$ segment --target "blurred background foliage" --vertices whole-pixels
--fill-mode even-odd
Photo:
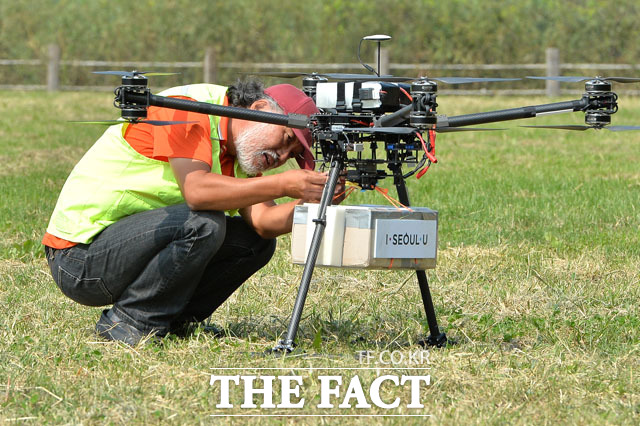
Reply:
[[[0,59],[47,59],[47,44],[56,43],[61,47],[62,59],[82,59],[120,61],[202,61],[206,47],[216,47],[219,61],[330,63],[357,62],[355,52],[361,36],[379,33],[392,35],[390,61],[400,63],[521,63],[544,62],[546,47],[559,47],[562,62],[585,63],[636,63],[640,49],[639,5],[636,0],[599,1],[593,0],[394,0],[235,0],[231,1],[145,0],[132,1],[112,0],[0,0]],[[24,78],[33,72],[33,79],[43,81],[43,67],[23,66],[19,69],[3,65],[0,69],[0,82],[9,83],[19,74]],[[363,47],[363,56],[373,57],[374,43]]]

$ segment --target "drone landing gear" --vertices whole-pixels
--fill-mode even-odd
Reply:
[[[265,352],[279,355],[291,353],[295,348],[295,339],[309,287],[313,271],[326,225],[326,209],[331,203],[340,172],[344,166],[339,160],[332,159],[327,183],[323,191],[318,211],[318,218],[313,220],[316,225],[304,269],[286,336],[275,347]],[[438,325],[425,271],[417,269],[416,273],[426,315],[430,333],[427,339],[419,342],[421,346],[429,346],[442,347],[446,346],[447,340],[445,333],[440,332]],[[409,206],[409,200],[404,181],[401,176],[395,181],[400,203]]]
[[[417,270],[416,274],[427,319],[430,334],[426,340],[419,341],[419,344],[424,347],[428,346],[443,347],[447,345],[447,338],[444,332],[440,332],[430,291],[425,270]],[[399,169],[394,169],[394,178],[399,202],[406,206],[410,206],[410,202],[404,179],[402,177]]]
[[[295,345],[294,341],[296,336],[302,312],[308,291],[313,271],[326,225],[326,209],[331,203],[340,172],[343,168],[343,164],[335,158],[332,159],[327,183],[324,187],[318,211],[318,218],[313,220],[316,225],[310,246],[301,281],[287,333],[286,338],[280,341],[270,352],[275,353],[291,353],[294,349]]]

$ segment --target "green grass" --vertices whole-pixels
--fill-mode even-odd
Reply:
[[[101,308],[81,307],[61,295],[49,275],[39,242],[59,190],[74,164],[100,133],[100,128],[69,125],[66,120],[116,117],[109,94],[65,93],[58,94],[5,92],[0,97],[0,160],[0,403],[0,420],[39,424],[160,424],[211,423],[213,413],[256,414],[277,411],[240,409],[241,394],[233,392],[234,410],[218,410],[219,388],[208,386],[212,367],[247,367],[241,374],[269,374],[249,368],[281,368],[276,374],[303,374],[305,383],[301,395],[309,401],[305,409],[288,413],[325,414],[429,414],[436,423],[637,424],[640,419],[640,308],[640,168],[640,133],[568,132],[516,128],[532,120],[498,124],[513,128],[506,132],[439,135],[437,142],[438,163],[420,180],[409,179],[412,204],[434,208],[440,212],[438,267],[428,273],[440,325],[457,345],[429,352],[431,384],[422,389],[423,410],[323,410],[315,408],[319,393],[318,372],[307,368],[338,367],[345,382],[357,374],[365,384],[382,374],[421,374],[416,365],[402,365],[390,370],[352,370],[362,365],[354,358],[357,351],[397,351],[405,356],[421,349],[416,342],[426,334],[426,321],[412,272],[363,271],[316,269],[298,333],[302,353],[281,360],[257,354],[274,345],[286,330],[302,269],[289,263],[289,237],[282,237],[274,259],[214,314],[211,320],[224,328],[226,336],[216,339],[198,330],[186,339],[166,338],[162,344],[131,348],[100,341],[92,332]],[[550,101],[546,99],[441,97],[439,112],[450,115]],[[640,99],[621,100],[621,110],[614,118],[614,124],[638,124]],[[309,423],[320,418],[255,418],[235,419],[249,423]],[[536,118],[535,123],[581,123],[578,114]],[[385,202],[370,192],[349,197],[350,204]],[[382,399],[408,398],[408,390],[384,386]],[[322,417],[323,422],[372,422],[371,418]],[[423,422],[423,418],[384,418],[389,422]]]

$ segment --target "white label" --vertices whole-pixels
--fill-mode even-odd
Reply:
[[[408,258],[412,259],[435,258],[436,254],[437,232],[437,220],[408,220],[386,219],[377,219],[375,226],[375,235],[374,258]]]

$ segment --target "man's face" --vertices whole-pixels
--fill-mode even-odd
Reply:
[[[295,135],[292,129],[282,126],[264,123],[248,122],[246,126],[234,141],[238,161],[245,173],[250,176],[254,176],[267,170],[281,166],[289,159],[303,154],[304,148]]]

